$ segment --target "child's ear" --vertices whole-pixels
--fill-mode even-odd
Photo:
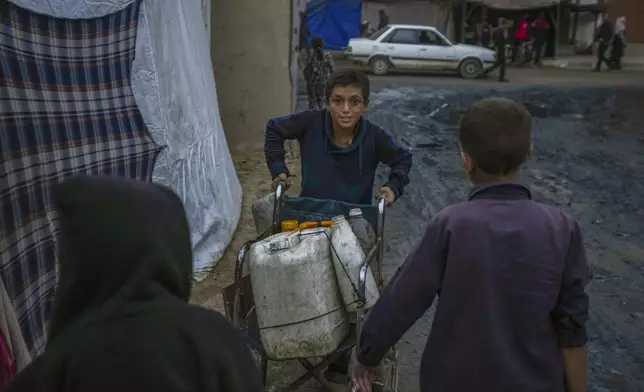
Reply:
[[[462,164],[465,170],[469,173],[472,171],[473,167],[473,161],[471,157],[466,153],[461,150],[461,156]]]

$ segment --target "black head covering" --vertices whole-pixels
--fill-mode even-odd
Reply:
[[[173,392],[262,391],[255,364],[237,332],[219,313],[188,305],[191,284],[192,260],[189,228],[181,201],[172,191],[161,186],[108,177],[75,177],[65,181],[54,191],[55,206],[60,216],[61,230],[59,238],[59,284],[55,297],[47,347],[43,355],[18,375],[6,391],[51,392],[121,392],[162,391]]]
[[[119,313],[128,312],[129,307],[122,304],[139,304],[170,295],[187,302],[190,295],[192,267],[192,256],[188,225],[182,203],[172,191],[160,186],[108,177],[74,177],[62,183],[54,194],[55,205],[61,219],[59,263],[60,278],[49,333],[49,345],[53,344],[65,328],[76,323],[95,322],[112,317],[120,317]]]

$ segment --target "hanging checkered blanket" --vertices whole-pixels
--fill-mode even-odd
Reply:
[[[130,79],[135,50],[139,6],[139,0],[119,12],[101,18],[82,20],[59,19],[32,12],[0,0],[0,273],[11,299],[28,348],[33,356],[41,353],[45,343],[45,326],[50,314],[52,298],[56,281],[56,236],[58,229],[57,217],[52,207],[52,187],[64,178],[75,174],[108,175],[151,181],[152,170],[159,148],[150,137],[132,93]]]

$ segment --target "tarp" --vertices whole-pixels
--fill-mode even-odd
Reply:
[[[137,0],[136,24],[123,18],[118,20],[135,26],[136,32],[129,38],[135,48],[129,68],[121,68],[119,72],[90,74],[102,78],[126,74],[132,85],[119,92],[99,90],[102,100],[87,101],[92,111],[87,114],[104,113],[99,119],[119,117],[109,115],[110,110],[123,111],[114,105],[129,105],[130,125],[135,130],[147,133],[150,147],[142,153],[157,160],[133,160],[124,155],[120,161],[125,170],[102,167],[94,171],[87,169],[97,165],[95,159],[86,156],[83,167],[71,161],[45,164],[39,160],[41,181],[56,182],[72,173],[103,174],[116,175],[154,181],[171,187],[182,198],[189,220],[194,253],[194,275],[197,280],[202,280],[222,256],[235,231],[241,208],[241,189],[228,148],[220,119],[214,77],[202,11],[202,2],[198,0]],[[21,259],[27,250],[21,247],[18,253],[1,252],[0,271],[30,351],[35,357],[44,347],[46,324],[56,276],[51,268],[41,270],[43,263],[52,266],[56,252],[56,240],[47,242],[47,253],[37,248],[36,262],[27,264]],[[135,0],[10,0],[13,4],[42,15],[52,23],[66,19],[88,19],[84,25],[98,18],[109,21],[109,16],[132,6]],[[77,110],[87,91],[72,89],[52,99],[50,92],[25,84],[28,88],[26,98],[0,103],[13,108],[53,110],[52,114]],[[47,207],[42,230],[35,226],[31,215],[16,215],[25,204],[13,208],[13,219],[0,210],[0,224],[9,226],[24,238],[37,242],[43,231],[49,236],[57,231],[58,219],[54,211]],[[120,148],[99,156],[118,162],[120,154],[137,151],[141,146],[130,145],[116,134],[111,137],[114,145]],[[79,150],[86,155],[90,154],[82,141],[66,151],[56,151],[56,158],[73,154]],[[85,51],[80,49],[63,55],[81,65]],[[49,185],[36,195],[42,205],[50,205]],[[17,93],[16,86],[0,86],[0,99]],[[0,159],[0,179],[4,178],[8,160],[3,155]],[[29,100],[30,94],[44,95],[44,101],[34,103]],[[30,141],[43,142],[55,136],[45,133]],[[12,165],[34,165],[30,155],[28,161],[12,160]],[[10,26],[4,30],[2,45],[11,39]],[[75,137],[81,137],[85,130],[82,126],[73,132]],[[7,188],[21,185],[5,178]],[[108,140],[110,130],[119,131],[120,125],[106,128]],[[145,162],[154,162],[149,171],[144,172]],[[145,140],[142,136],[131,136],[130,140]],[[6,129],[0,128],[0,134],[9,135]],[[92,39],[79,40],[84,46]],[[97,46],[86,53],[97,53]],[[22,190],[30,198],[29,190]]]
[[[333,50],[339,50],[344,49],[347,45],[349,40],[359,36],[362,10],[362,0],[311,0],[307,6],[308,15],[307,22],[311,37],[317,35],[322,37],[325,42],[325,48]]]

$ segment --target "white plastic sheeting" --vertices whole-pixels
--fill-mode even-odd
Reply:
[[[194,254],[194,275],[196,280],[204,279],[222,256],[236,229],[240,214],[242,192],[227,145],[219,113],[214,76],[211,63],[209,43],[204,18],[204,0],[145,0],[142,4],[138,28],[136,56],[133,66],[132,86],[138,105],[155,142],[165,147],[157,160],[153,175],[154,181],[171,187],[182,199],[190,222]],[[131,4],[133,0],[10,0],[15,4],[39,13],[65,18],[94,18],[115,12]]]

